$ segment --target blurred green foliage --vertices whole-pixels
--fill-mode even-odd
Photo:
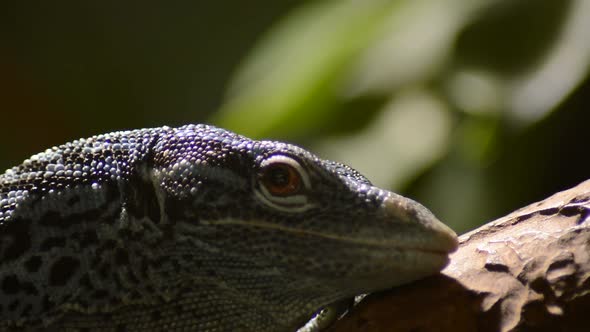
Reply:
[[[461,232],[588,178],[586,166],[590,160],[584,144],[590,104],[590,37],[590,2],[583,0],[552,1],[548,0],[398,0],[282,1],[258,0],[249,2],[167,3],[68,3],[37,5],[14,3],[3,11],[3,44],[0,48],[0,108],[2,115],[0,162],[6,167],[52,144],[115,129],[208,121],[251,137],[289,140],[316,152],[322,157],[345,162],[360,170],[378,185],[399,191],[426,204],[444,221]]]

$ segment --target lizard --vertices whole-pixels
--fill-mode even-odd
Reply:
[[[162,127],[113,132],[75,140],[34,155],[0,175],[0,331],[295,331],[320,310],[360,294],[386,289],[437,273],[448,264],[448,254],[458,247],[457,235],[418,202],[373,185],[366,177],[347,165],[323,159],[296,145],[277,141],[253,140],[227,130],[204,124],[192,124],[179,127]]]

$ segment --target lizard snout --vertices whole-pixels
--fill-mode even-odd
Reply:
[[[432,212],[419,203],[409,198],[388,191],[387,194],[383,200],[381,205],[381,209],[387,219],[399,224],[406,224],[418,235],[414,238],[420,240],[416,242],[417,249],[447,253],[456,251],[458,244],[457,234],[449,227],[436,218]]]

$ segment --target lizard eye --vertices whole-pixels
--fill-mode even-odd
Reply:
[[[257,184],[255,187],[257,197],[266,204],[281,211],[300,212],[312,206],[308,201],[306,189],[310,189],[310,184],[309,177],[306,170],[299,162],[292,158],[284,155],[274,155],[263,161],[260,166],[256,179]]]
[[[260,173],[260,180],[270,194],[278,196],[285,196],[297,193],[301,187],[301,174],[291,165],[284,163],[277,162],[269,165],[262,169]]]

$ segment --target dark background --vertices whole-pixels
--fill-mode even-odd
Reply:
[[[113,1],[91,2],[5,2],[0,7],[0,167],[7,168],[44,149],[77,138],[115,130],[203,122],[216,124],[252,137],[289,140],[317,152],[320,156],[345,162],[364,173],[377,184],[416,198],[460,232],[587,179],[590,82],[588,76],[590,60],[590,6],[586,0],[406,1],[257,1],[165,2]]]

